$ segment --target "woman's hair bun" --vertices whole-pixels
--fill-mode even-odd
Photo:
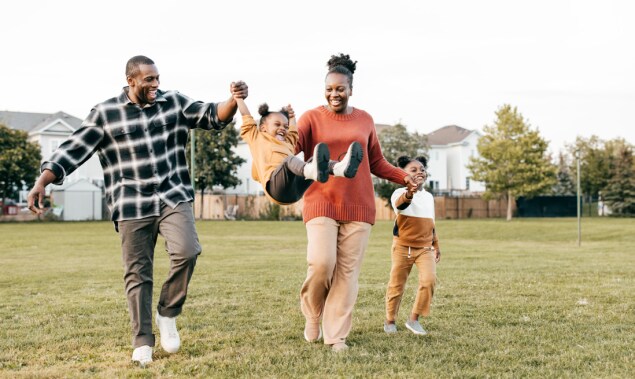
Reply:
[[[335,67],[342,66],[349,70],[352,75],[355,71],[357,61],[352,61],[349,55],[340,53],[339,55],[332,55],[330,59],[328,60],[327,65],[328,69],[331,70]]]

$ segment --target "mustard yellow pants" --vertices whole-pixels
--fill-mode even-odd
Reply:
[[[408,277],[413,265],[417,265],[418,275],[418,286],[412,312],[418,315],[425,316],[429,315],[431,302],[434,292],[436,280],[436,273],[435,250],[431,247],[417,248],[400,245],[393,243],[391,256],[392,264],[389,281],[386,294],[386,321],[392,321],[396,320]]]

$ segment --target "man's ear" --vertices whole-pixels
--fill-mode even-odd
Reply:
[[[127,84],[130,86],[132,86],[134,82],[135,82],[133,77],[129,75],[126,78]]]

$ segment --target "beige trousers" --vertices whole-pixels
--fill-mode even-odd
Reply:
[[[436,272],[435,251],[432,247],[428,248],[412,248],[393,243],[391,256],[392,264],[388,286],[386,294],[386,320],[391,321],[395,321],[398,315],[400,305],[408,277],[413,265],[417,265],[418,275],[418,286],[412,312],[418,315],[425,316],[429,315],[431,302],[434,292],[436,280]]]
[[[358,292],[358,279],[371,228],[371,224],[353,221],[338,221],[325,217],[317,217],[306,223],[308,243],[307,250],[307,276],[302,286],[300,295],[302,312],[308,322],[319,322],[322,318],[322,328],[325,344],[332,344],[345,341],[352,327],[352,313]]]

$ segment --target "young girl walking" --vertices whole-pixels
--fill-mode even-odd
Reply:
[[[240,132],[241,137],[249,146],[253,158],[252,177],[263,185],[265,193],[273,202],[284,205],[291,204],[300,200],[305,192],[315,181],[325,183],[330,175],[349,178],[355,177],[360,163],[363,157],[363,152],[360,144],[356,141],[350,145],[346,154],[340,162],[331,160],[327,144],[319,143],[314,147],[312,161],[305,162],[293,154],[298,140],[298,134],[294,111],[290,105],[278,111],[271,112],[267,104],[262,104],[259,108],[260,119],[258,127],[247,106],[242,98],[236,98],[243,122]]]
[[[434,200],[432,195],[424,189],[423,185],[427,176],[426,169],[427,161],[425,157],[412,158],[402,155],[398,160],[398,166],[412,176],[418,184],[417,190],[411,190],[407,187],[395,190],[391,197],[392,206],[397,216],[395,222],[393,230],[393,241],[391,257],[392,264],[386,296],[386,319],[384,323],[384,331],[389,334],[397,332],[396,320],[407,280],[413,265],[417,265],[419,282],[415,300],[412,310],[405,324],[406,328],[418,336],[428,334],[419,322],[419,316],[428,316],[430,311],[430,304],[434,293],[436,278],[436,265],[440,259],[440,250],[435,225]]]

